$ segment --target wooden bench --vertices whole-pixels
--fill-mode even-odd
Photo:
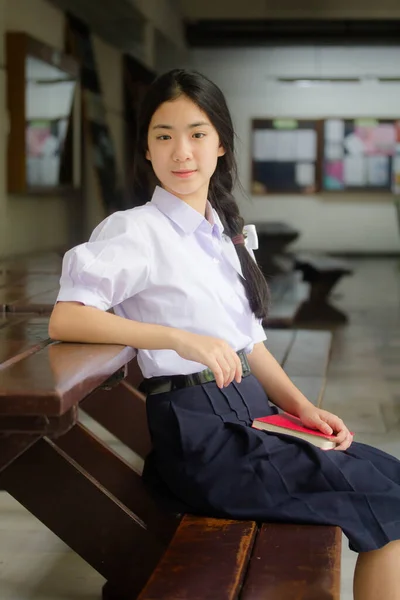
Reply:
[[[32,312],[40,314],[50,314],[52,310],[58,294],[61,268],[61,257],[56,254],[42,254],[30,257],[23,257],[0,261],[0,312]]]
[[[336,527],[255,523],[172,514],[162,498],[154,498],[142,483],[140,474],[79,421],[80,407],[144,459],[150,447],[145,414],[145,398],[136,388],[141,378],[132,349],[119,346],[55,343],[47,339],[47,317],[14,314],[2,316],[0,323],[0,485],[108,580],[102,596],[109,600],[205,598],[254,600],[263,597],[273,600],[291,600],[296,597],[339,598],[340,560],[340,531]],[[330,334],[325,332],[284,331],[268,331],[268,347],[313,403],[320,403],[330,345]]]
[[[347,263],[341,260],[327,256],[304,254],[295,257],[296,269],[299,269],[303,274],[303,279],[311,285],[309,298],[302,305],[296,316],[296,322],[309,322],[314,321],[336,323],[344,323],[348,320],[346,315],[342,311],[331,305],[329,296],[333,288],[344,275],[349,275],[353,272]]]

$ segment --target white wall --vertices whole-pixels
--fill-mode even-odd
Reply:
[[[327,86],[304,88],[279,84],[270,78],[280,77],[387,75],[400,76],[400,48],[324,48],[303,47],[297,48],[198,49],[191,52],[190,64],[208,76],[223,89],[228,101],[239,140],[237,148],[240,178],[248,198],[238,193],[237,197],[247,222],[262,220],[282,220],[301,230],[301,236],[293,247],[309,250],[367,252],[400,252],[400,238],[391,195],[378,194],[319,194],[315,196],[289,195],[250,196],[250,123],[252,118],[277,117],[317,118],[338,116],[349,117],[400,117],[400,84],[365,83],[361,84],[331,84]]]

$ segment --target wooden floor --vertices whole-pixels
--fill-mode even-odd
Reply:
[[[344,279],[337,288],[335,304],[350,316],[349,325],[335,331],[332,357],[323,407],[340,415],[355,433],[357,441],[372,444],[400,458],[400,261],[383,260],[351,260],[356,275]],[[103,579],[26,511],[5,493],[0,493],[0,600],[99,600]],[[351,600],[352,577],[356,555],[348,550],[347,542],[343,539],[342,600]],[[114,440],[114,448],[130,460],[139,460]],[[109,440],[109,435],[95,427],[96,431]]]

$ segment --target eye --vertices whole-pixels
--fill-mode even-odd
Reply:
[[[155,139],[160,140],[164,140],[171,139],[171,136],[170,136],[166,134],[164,135],[159,136]]]
[[[198,132],[194,134],[193,133],[193,137],[197,138],[195,139],[200,139],[204,137],[205,137],[206,134],[199,132]]]

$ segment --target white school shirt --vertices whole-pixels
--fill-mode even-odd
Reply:
[[[76,301],[103,310],[113,308],[116,315],[141,322],[168,326],[223,339],[236,351],[244,349],[249,354],[256,343],[267,339],[260,322],[252,312],[241,281],[242,272],[238,255],[230,238],[223,233],[224,229],[217,213],[207,200],[206,218],[186,203],[160,187],[156,187],[152,200],[142,206],[114,213],[96,227],[88,242],[71,249],[64,255],[58,301]],[[195,373],[205,369],[206,365],[184,359],[171,349],[152,350],[137,349],[138,364],[145,378],[163,375]],[[250,247],[249,252],[255,258]]]

